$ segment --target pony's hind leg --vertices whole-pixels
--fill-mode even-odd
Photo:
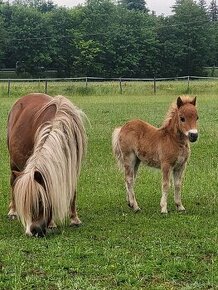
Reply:
[[[70,204],[70,225],[73,226],[78,226],[82,223],[78,216],[76,208],[76,197],[77,193],[76,190],[73,198]]]
[[[127,201],[129,206],[134,209],[135,212],[139,211],[140,209],[137,203],[133,187],[137,172],[140,162],[139,160],[134,153],[129,154],[131,155],[125,156],[124,161],[125,179],[125,183],[127,194]]]
[[[181,196],[181,192],[182,178],[185,167],[185,165],[183,165],[183,166],[179,168],[175,168],[173,171],[174,187],[174,200],[178,211],[185,211],[185,209],[183,205],[182,206]]]

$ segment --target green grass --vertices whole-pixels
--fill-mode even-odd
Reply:
[[[161,124],[170,103],[181,93],[180,86],[167,84],[155,97],[150,90],[145,92],[141,86],[133,86],[121,95],[115,89],[105,86],[105,93],[96,95],[81,94],[68,87],[54,86],[49,93],[67,95],[77,105],[85,111],[91,122],[91,127],[87,126],[88,140],[88,153],[82,169],[78,191],[78,211],[84,226],[77,228],[62,227],[42,239],[26,237],[19,221],[8,221],[7,217],[9,194],[9,176],[8,155],[6,147],[6,123],[8,111],[17,97],[27,92],[27,87],[17,87],[11,98],[1,98],[0,121],[0,176],[1,180],[0,199],[0,289],[82,289],[86,290],[119,289],[147,289],[151,290],[180,289],[186,290],[201,289],[218,289],[218,229],[217,225],[218,215],[218,114],[218,97],[214,92],[213,87],[207,89],[207,93],[200,92],[200,87],[196,86],[198,103],[200,140],[191,146],[192,152],[186,172],[183,188],[183,203],[187,211],[184,215],[177,213],[173,204],[172,189],[169,196],[169,215],[162,216],[159,209],[161,176],[159,171],[144,167],[140,168],[135,188],[139,205],[143,210],[135,215],[128,207],[125,200],[125,191],[122,173],[118,171],[116,163],[111,152],[111,135],[113,128],[132,118],[141,118],[157,126]],[[101,93],[104,88],[97,88]]]

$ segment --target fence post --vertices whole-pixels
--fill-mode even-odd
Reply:
[[[88,86],[88,77],[86,77],[85,81],[86,79],[86,90]]]
[[[10,97],[10,90],[11,82],[12,81],[8,80],[8,97]]]
[[[189,75],[187,79],[188,81],[187,93],[191,92],[190,91],[190,77]]]
[[[119,80],[120,92],[122,95],[122,78],[120,76]]]
[[[48,82],[49,81],[45,80],[45,92],[47,95],[48,87]]]
[[[156,78],[154,76],[154,94],[156,94]]]

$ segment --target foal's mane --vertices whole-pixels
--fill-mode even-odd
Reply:
[[[178,112],[178,108],[176,102],[173,102],[169,108],[169,109],[163,122],[161,128],[165,128],[169,126],[171,122],[172,119],[176,116],[177,116]],[[181,99],[183,103],[183,105],[187,104],[192,102],[192,98],[189,96],[183,95],[185,96],[180,96]]]

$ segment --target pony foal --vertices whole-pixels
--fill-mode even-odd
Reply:
[[[26,230],[26,234],[33,236],[44,236],[46,233],[46,229],[56,221],[63,222],[69,214],[72,224],[79,224],[80,222],[76,210],[76,195],[77,179],[79,175],[81,166],[81,162],[86,150],[86,136],[83,121],[84,113],[63,96],[58,96],[53,98],[45,94],[35,93],[20,98],[13,106],[9,114],[7,132],[8,149],[10,156],[11,179],[12,195],[8,216],[13,219],[18,215]]]
[[[160,203],[161,209],[161,213],[167,213],[167,200],[170,183],[170,175],[173,174],[174,188],[174,200],[179,212],[186,210],[182,204],[180,191],[181,187],[183,173],[190,153],[189,141],[194,142],[198,139],[197,122],[198,116],[196,106],[196,98],[190,98],[189,96],[177,97],[177,104],[173,104],[169,110],[166,118],[161,127],[157,128],[141,120],[133,120],[128,122],[121,127],[115,129],[112,136],[112,145],[114,154],[117,159],[120,166],[124,168],[125,180],[125,184],[127,192],[127,201],[130,207],[136,211],[140,210],[136,200],[135,194],[133,188],[134,182],[140,162],[152,167],[161,169],[162,173],[162,195]]]

